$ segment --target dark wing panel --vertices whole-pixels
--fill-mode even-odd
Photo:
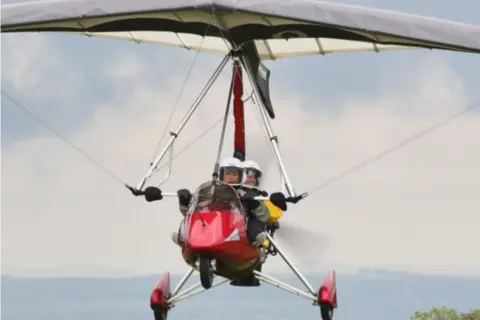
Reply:
[[[480,53],[480,27],[408,14],[319,1],[303,0],[137,0],[64,0],[60,1],[40,1],[2,6],[2,32],[27,31],[44,31],[73,32],[131,40],[137,42],[152,42],[194,48],[220,53],[227,52],[232,42],[237,44],[254,40],[260,59],[274,59],[291,56],[352,51],[376,51],[409,47],[433,48]],[[198,48],[199,38],[208,37],[202,48]]]
[[[301,0],[291,1],[243,0],[245,1],[237,1],[236,10],[247,12],[257,15],[285,19],[297,22],[297,24],[283,25],[284,31],[269,36],[269,38],[276,38],[289,33],[311,38],[316,38],[320,37],[338,39],[360,41],[366,40],[372,42],[386,44],[413,46],[419,46],[430,48],[455,49],[476,52],[480,52],[480,26],[466,24],[433,18],[391,11],[375,9],[329,2]],[[274,33],[278,24],[273,18],[271,32]],[[229,0],[223,0],[222,3],[229,3]]]

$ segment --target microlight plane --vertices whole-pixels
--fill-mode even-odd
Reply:
[[[303,0],[127,0],[52,0],[2,5],[2,33],[31,32],[62,32],[88,36],[121,39],[138,43],[164,44],[225,55],[223,59],[164,147],[136,188],[127,186],[134,195],[142,195],[149,201],[160,200],[168,196],[176,197],[176,193],[162,192],[157,186],[144,187],[157,168],[160,162],[172,148],[175,141],[221,72],[230,60],[233,65],[232,81],[212,179],[199,186],[194,194],[182,233],[184,241],[180,250],[189,270],[172,291],[170,284],[170,273],[164,273],[152,292],[150,303],[156,320],[166,320],[169,310],[180,301],[224,283],[240,286],[257,286],[261,283],[267,283],[311,301],[319,309],[322,320],[331,320],[337,305],[336,271],[329,271],[319,289],[315,289],[289,259],[274,237],[287,202],[295,203],[307,197],[308,193],[297,194],[289,178],[278,147],[279,139],[274,133],[270,121],[275,115],[269,92],[270,71],[261,61],[344,52],[380,51],[423,48],[475,53],[480,53],[480,27],[421,16],[321,1]],[[217,171],[233,94],[233,113],[235,121],[235,156],[242,160],[246,155],[243,90],[243,72],[250,83],[255,104],[269,137],[274,156],[281,172],[283,192],[256,198],[267,203],[272,213],[267,238],[263,248],[254,247],[247,240],[241,199],[233,188],[218,181]],[[305,286],[307,291],[301,290],[261,272],[261,266],[267,261],[261,252],[269,256],[280,256]],[[181,291],[185,284],[195,271],[199,272],[200,284]],[[159,186],[170,177],[170,167]],[[214,284],[214,278],[224,279]]]

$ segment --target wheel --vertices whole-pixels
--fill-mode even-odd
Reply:
[[[327,304],[323,303],[321,304],[320,305],[320,311],[322,320],[333,320],[333,307]]]
[[[154,310],[154,319],[157,320],[167,320],[168,310],[163,308],[159,308]]]
[[[211,266],[211,260],[207,258],[203,257],[200,257],[199,264],[200,280],[201,284],[204,289],[208,289],[212,287],[214,275]]]

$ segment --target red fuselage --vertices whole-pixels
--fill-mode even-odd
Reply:
[[[192,212],[186,216],[184,225],[181,234],[184,242],[182,253],[186,262],[193,265],[199,256],[207,256],[216,260],[218,273],[229,278],[233,277],[251,267],[257,260],[259,256],[259,249],[250,244],[247,239],[245,218],[243,214],[224,211],[207,211],[203,210],[202,212]]]

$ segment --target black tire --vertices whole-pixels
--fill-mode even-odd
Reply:
[[[200,257],[199,264],[200,280],[201,284],[204,289],[209,289],[212,287],[214,275],[211,266],[211,260],[207,258],[203,257]]]
[[[154,319],[157,320],[167,320],[168,312],[168,310],[163,308],[159,308],[154,310]]]
[[[323,303],[321,304],[320,305],[320,311],[322,320],[333,320],[333,308],[332,306],[328,304]]]

